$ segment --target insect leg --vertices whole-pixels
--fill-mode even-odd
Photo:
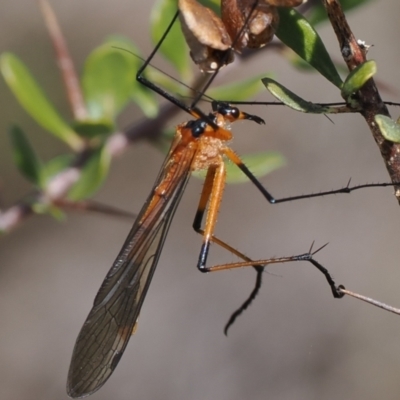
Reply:
[[[231,316],[224,329],[225,335],[228,329],[242,312],[247,309],[257,295],[261,287],[262,281],[262,275],[265,265],[272,264],[296,261],[308,261],[323,273],[329,284],[334,297],[338,298],[343,296],[340,290],[341,286],[337,286],[326,268],[313,259],[313,255],[320,249],[312,253],[312,248],[306,253],[300,255],[254,261],[237,250],[213,235],[218,211],[221,202],[223,189],[225,184],[225,178],[226,172],[223,162],[219,166],[211,166],[208,170],[194,220],[193,227],[196,232],[203,235],[203,243],[199,256],[198,267],[201,272],[213,272],[217,271],[251,266],[256,269],[257,273],[255,286],[249,296],[235,312]],[[210,242],[213,242],[245,261],[241,262],[219,265],[207,268],[206,265]],[[201,229],[201,225],[208,205],[209,204],[205,229]]]
[[[197,267],[201,272],[207,272],[206,263],[210,245],[211,239],[213,235],[225,185],[226,171],[224,162],[222,160],[218,165],[213,165],[209,167],[207,173],[202,193],[200,199],[198,208],[193,225],[193,228],[197,231],[199,230],[206,208],[207,210],[206,222],[203,233],[203,243],[200,252]]]
[[[238,167],[249,179],[257,188],[267,200],[270,204],[274,204],[303,199],[326,196],[326,195],[341,194],[348,194],[353,191],[365,188],[378,187],[385,187],[398,185],[400,183],[377,183],[365,184],[350,186],[350,180],[347,185],[339,189],[327,191],[320,192],[282,198],[275,198],[261,183],[251,172],[236,153],[230,148],[226,148],[222,150],[226,156],[234,163],[238,166]]]

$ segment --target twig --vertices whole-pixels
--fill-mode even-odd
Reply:
[[[65,38],[64,38],[55,14],[47,0],[39,0],[39,4],[48,30],[51,41],[55,50],[57,63],[63,79],[72,113],[75,120],[85,120],[87,117],[87,111],[83,96],[73,62],[69,53]]]
[[[5,211],[0,212],[0,234],[4,234],[9,232],[29,216],[33,214],[33,209],[30,204],[21,201],[16,204],[12,206]]]
[[[133,220],[138,216],[133,213],[114,207],[92,200],[72,201],[65,199],[60,199],[52,204],[64,210],[69,210],[81,212],[92,212],[110,216]]]
[[[9,232],[15,228],[27,218],[34,214],[34,207],[36,203],[47,204],[58,204],[64,201],[70,189],[80,178],[82,169],[90,158],[90,153],[83,151],[77,154],[77,156],[73,166],[67,168],[49,180],[44,192],[37,192],[28,195],[4,211],[0,212],[0,233],[4,234]],[[146,118],[142,118],[139,122],[131,126],[124,132],[116,132],[109,137],[105,145],[106,149],[112,158],[114,158],[126,150],[134,141],[146,139],[155,140],[157,135],[159,135],[163,127],[177,112],[176,107],[167,104],[161,107],[159,115],[156,119],[150,120]]]
[[[392,182],[400,182],[400,144],[396,144],[385,140],[379,128],[374,119],[376,115],[380,114],[391,117],[388,110],[381,98],[377,88],[372,78],[356,93],[356,98],[361,108],[360,112],[364,117],[368,125],[379,148]],[[340,4],[338,0],[323,0],[329,18],[338,40],[342,56],[350,71],[366,61],[366,50],[365,46],[360,45],[353,34],[348,24]],[[396,186],[395,190],[395,194],[400,204],[400,186]]]
[[[339,288],[339,291],[344,294],[363,301],[368,303],[377,307],[393,313],[400,315],[400,309],[386,304],[382,302],[378,301],[366,296],[364,296],[348,290],[344,288]]]

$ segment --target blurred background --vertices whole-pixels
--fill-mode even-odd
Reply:
[[[224,337],[223,324],[253,289],[255,274],[249,269],[202,275],[195,269],[201,241],[191,228],[202,182],[192,178],[176,214],[155,275],[141,313],[139,327],[113,376],[92,399],[154,399],[351,399],[398,399],[400,390],[400,317],[347,297],[335,301],[322,275],[305,262],[267,268],[276,275],[264,274],[264,283],[259,297]],[[71,213],[63,224],[46,216],[30,218],[0,241],[0,398],[9,400],[42,399],[67,399],[65,384],[74,342],[103,279],[134,221],[93,215]],[[216,234],[254,259],[305,253],[314,239],[317,247],[330,242],[316,257],[339,282],[352,290],[400,307],[399,207],[389,187],[270,206],[250,183],[227,186]],[[352,183],[385,182],[389,180],[379,152],[363,119],[357,115],[327,117],[301,114],[284,108],[250,108],[246,111],[262,116],[268,122],[264,128],[247,123],[235,124],[233,148],[240,154],[267,149],[283,153],[288,165],[261,180],[275,197],[279,197],[339,188],[352,178]],[[151,1],[51,0],[79,71],[89,52],[113,32],[128,35],[147,55],[152,49],[148,29]],[[51,46],[36,2],[1,0],[0,51],[13,51],[27,64],[66,118],[71,118]],[[356,36],[372,45],[368,56],[378,62],[377,80],[387,89],[380,92],[386,100],[399,101],[400,83],[398,39],[400,7],[398,0],[376,0],[347,16]],[[147,142],[137,143],[113,163],[110,177],[95,199],[137,213],[150,191],[164,156]],[[32,188],[18,173],[11,158],[7,127],[16,121],[23,127],[45,160],[63,152],[66,148],[36,125],[19,106],[5,84],[0,79],[0,194],[3,208],[12,205]],[[258,73],[275,71],[275,78],[299,95],[313,102],[341,101],[331,84],[314,74],[301,74],[274,52],[265,51],[243,67],[227,69],[223,79],[228,81]],[[332,29],[326,24],[319,30],[332,55],[341,60]],[[208,265],[237,260],[231,255],[213,246]],[[121,129],[142,116],[133,105],[120,119]],[[400,110],[394,109],[392,114],[396,119]],[[272,100],[266,93],[259,99]],[[177,121],[188,118],[182,114]]]

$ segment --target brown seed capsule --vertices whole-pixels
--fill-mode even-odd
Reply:
[[[240,52],[245,48],[261,48],[271,41],[279,23],[279,16],[276,7],[293,7],[302,4],[305,0],[221,0],[221,19],[212,10],[202,5],[195,0],[179,0],[178,6],[180,11],[179,15],[183,33],[190,50],[190,54],[193,60],[203,72],[213,72],[232,62],[234,57],[233,51]]]
[[[190,50],[190,54],[193,60],[203,72],[213,72],[222,66],[232,62],[233,60],[233,55],[231,47],[231,39],[221,19],[210,9],[202,5],[195,0],[179,0],[179,16],[183,33]]]
[[[260,0],[256,6],[254,0],[222,0],[221,5],[221,14],[222,20],[231,38],[234,50],[239,52],[245,48],[261,48],[271,41],[278,25],[279,19],[278,13],[276,8],[267,4],[267,3]]]

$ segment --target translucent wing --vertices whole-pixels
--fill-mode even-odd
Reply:
[[[110,376],[117,365],[125,349],[136,323],[144,299],[156,266],[172,218],[190,174],[190,167],[194,154],[194,150],[187,148],[178,154],[174,155],[172,149],[166,160],[152,191],[133,226],[118,256],[103,282],[95,299],[94,304],[79,334],[74,349],[68,376],[67,391],[71,397],[84,397],[98,390]]]

